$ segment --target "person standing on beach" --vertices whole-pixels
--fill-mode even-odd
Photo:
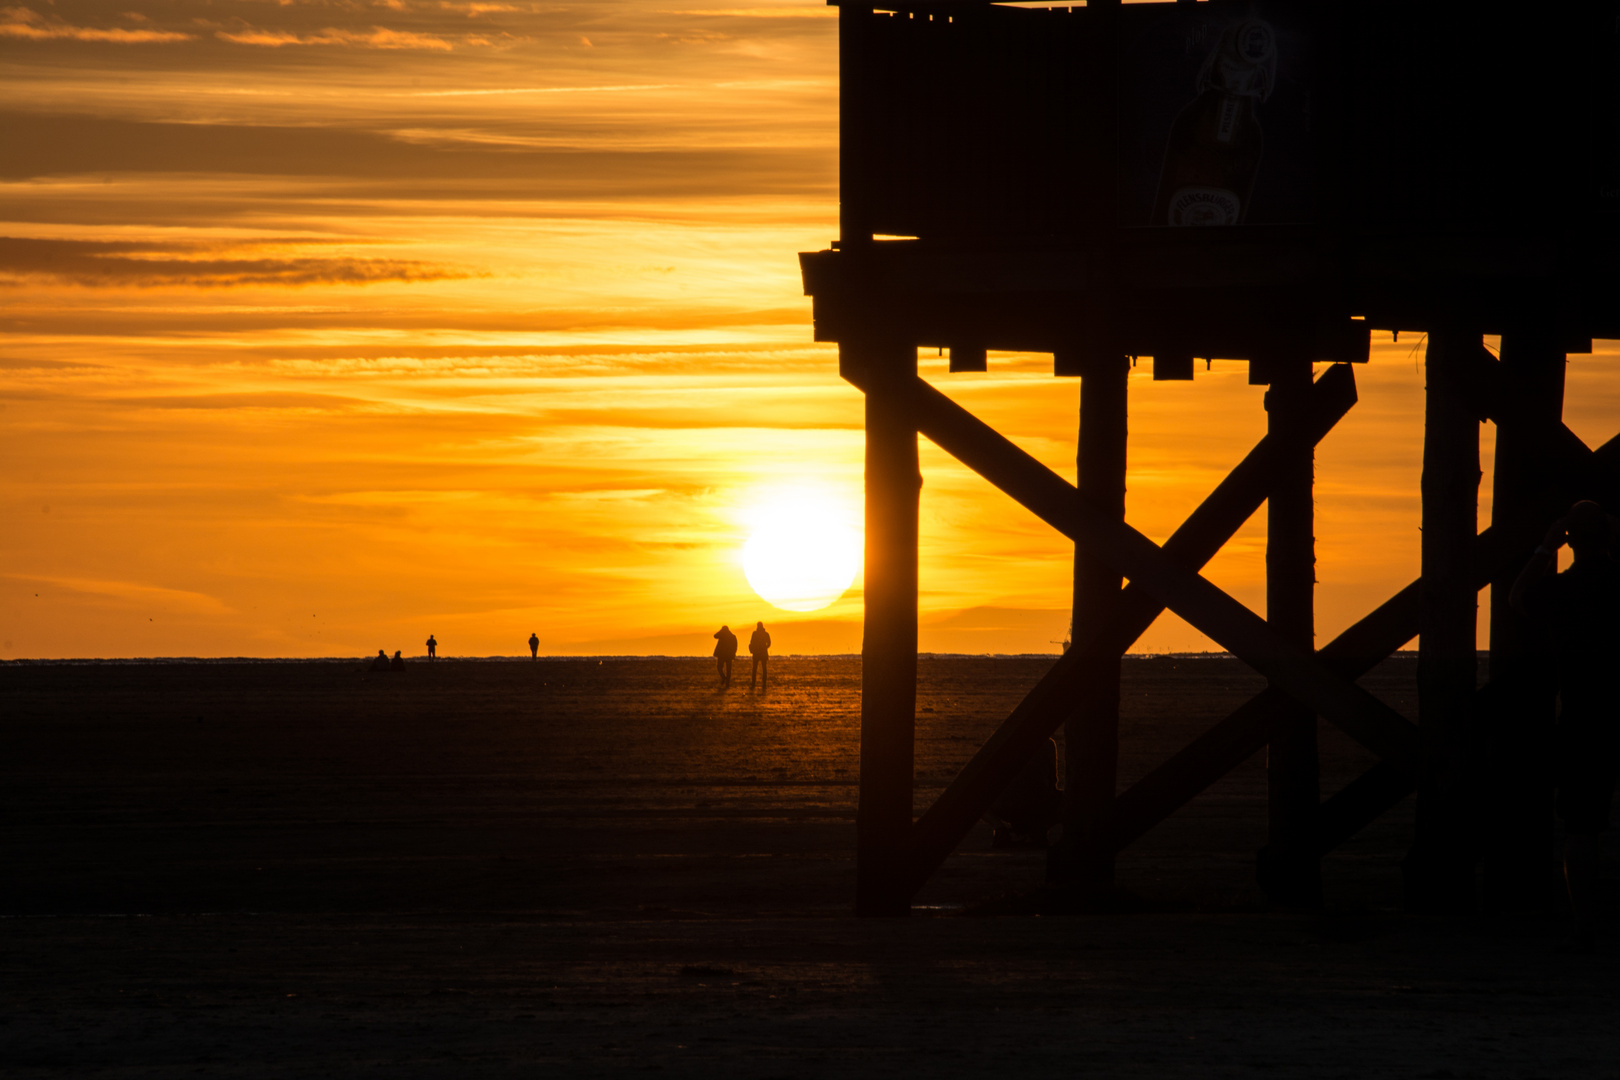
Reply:
[[[432,660],[436,658],[436,647],[437,643],[435,638],[431,633],[425,644],[427,649],[429,659]]]
[[[754,689],[756,672],[759,677],[761,692],[765,690],[768,677],[767,669],[768,653],[771,643],[771,638],[761,621],[756,623],[756,627],[751,636],[749,647],[751,658],[750,690]]]
[[[1620,569],[1609,553],[1609,519],[1597,502],[1581,501],[1552,526],[1511,588],[1510,606],[1543,625],[1555,649],[1561,706],[1556,729],[1557,810],[1565,825],[1564,873],[1571,905],[1573,944],[1589,949],[1595,937],[1593,918],[1601,833],[1609,827],[1610,806],[1620,766],[1620,689],[1616,683],[1616,656],[1620,649]],[[1558,547],[1568,542],[1574,558],[1569,570],[1555,574]]]
[[[537,633],[532,632],[528,642],[531,652],[531,659],[537,659],[539,640]]]
[[[713,654],[716,658],[721,688],[729,688],[731,682],[732,664],[738,650],[738,640],[735,634],[729,630],[729,625],[723,625],[713,636],[718,641]]]

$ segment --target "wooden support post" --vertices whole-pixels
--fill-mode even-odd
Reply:
[[[862,657],[861,767],[857,816],[857,915],[907,915],[911,893],[903,878],[912,842],[914,729],[917,658],[918,523],[920,483],[917,428],[913,413],[916,354],[914,346],[865,343],[841,345],[841,364],[863,371],[866,392],[865,507],[865,618]]]
[[[1491,737],[1486,766],[1491,796],[1483,858],[1482,896],[1489,910],[1530,911],[1547,908],[1561,900],[1562,886],[1554,842],[1552,752],[1557,690],[1551,654],[1525,618],[1512,610],[1507,597],[1526,559],[1517,559],[1492,580],[1489,640],[1492,699],[1489,720]],[[1493,522],[1528,513],[1536,506],[1547,481],[1544,441],[1538,434],[1561,423],[1566,364],[1562,345],[1554,331],[1541,334],[1510,334],[1503,336],[1500,366],[1503,392],[1515,402],[1514,413],[1497,421],[1492,504]]]
[[[1075,544],[1071,646],[1081,650],[1075,703],[1065,729],[1065,788],[1062,841],[1054,851],[1048,874],[1055,883],[1071,883],[1083,898],[1104,896],[1113,883],[1114,851],[1110,836],[1117,772],[1121,653],[1111,642],[1081,631],[1110,625],[1121,617],[1123,580],[1120,571]],[[1128,358],[1106,355],[1090,358],[1082,378],[1077,459],[1077,498],[1114,520],[1124,521],[1128,431]]]
[[[1470,572],[1477,527],[1478,484],[1480,479],[1479,417],[1467,382],[1473,355],[1480,347],[1480,337],[1454,327],[1430,332],[1427,346],[1424,451],[1421,481],[1422,518],[1421,577],[1422,614],[1418,676],[1420,735],[1429,766],[1419,784],[1415,843],[1403,864],[1408,909],[1428,913],[1465,913],[1475,909],[1476,771],[1473,716],[1477,673],[1476,633],[1477,593]]]
[[[1309,830],[1315,822],[1320,801],[1316,714],[1309,706],[1293,702],[1273,715],[1267,754],[1268,800],[1268,847],[1262,850],[1256,865],[1260,886],[1275,903],[1314,908],[1322,902],[1320,860],[1311,851],[1287,846],[1291,837]],[[1268,499],[1267,578],[1267,620],[1291,645],[1314,652],[1314,447],[1303,447],[1284,469]],[[1305,359],[1271,364],[1272,382],[1265,399],[1270,430],[1275,432],[1308,406],[1312,384],[1311,364]],[[1275,857],[1285,850],[1297,855],[1287,862]]]

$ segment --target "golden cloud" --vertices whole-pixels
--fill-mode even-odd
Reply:
[[[278,285],[365,284],[438,280],[470,277],[466,272],[412,260],[305,256],[257,258],[222,258],[206,245],[190,245],[0,237],[0,283],[16,284],[31,280],[47,280],[83,286],[170,286],[217,287]]]
[[[217,30],[214,35],[219,39],[238,44],[277,48],[290,45],[307,46],[343,46],[395,50],[417,49],[451,51],[454,47],[451,42],[441,37],[374,26],[367,31],[361,31],[327,28],[312,34],[302,35],[290,32],[249,27],[238,31]]]
[[[0,36],[34,40],[69,40],[125,44],[168,43],[195,39],[193,34],[169,31],[144,29],[108,29],[74,26],[57,19],[49,19],[25,7],[7,7],[0,10]]]

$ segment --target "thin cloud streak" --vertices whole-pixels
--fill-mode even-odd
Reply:
[[[468,272],[406,260],[312,257],[238,259],[201,257],[169,258],[155,252],[171,251],[180,245],[148,245],[135,242],[106,242],[0,237],[0,285],[45,280],[89,287],[128,286],[140,287],[179,286],[218,288],[273,285],[288,286],[433,281],[475,276]]]
[[[195,39],[196,35],[182,32],[145,29],[97,28],[71,25],[58,19],[47,18],[27,8],[7,7],[0,10],[0,36],[37,41],[56,40],[107,43],[126,45],[181,42]]]
[[[302,35],[295,33],[254,28],[246,28],[239,31],[217,30],[214,36],[221,40],[237,44],[273,48],[292,46],[341,46],[393,50],[435,50],[450,51],[455,47],[452,42],[438,36],[398,31],[374,25],[368,30],[357,31],[328,28],[312,34]],[[479,39],[476,44],[489,44],[486,40]],[[463,38],[462,44],[475,43]]]
[[[638,84],[587,86],[500,88],[431,91],[414,91],[405,96],[417,98],[444,98],[544,94],[611,93],[675,89],[679,84],[661,83],[657,84]]]

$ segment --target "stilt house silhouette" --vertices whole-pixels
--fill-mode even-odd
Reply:
[[[1416,834],[1403,867],[1412,908],[1454,912],[1474,905],[1481,865],[1486,901],[1500,907],[1533,905],[1554,868],[1547,742],[1555,694],[1505,593],[1550,520],[1581,496],[1620,510],[1620,440],[1592,451],[1561,422],[1566,355],[1620,335],[1620,0],[1503,8],[1430,0],[1260,0],[1018,7],[966,0],[840,6],[841,239],[800,259],[818,340],[838,343],[841,375],[865,393],[867,553],[856,909],[866,915],[900,914],[1042,741],[1067,724],[1067,802],[1050,874],[1080,897],[1106,894],[1117,853],[1262,747],[1268,748],[1270,840],[1257,861],[1261,884],[1279,902],[1316,903],[1323,855],[1416,791]],[[935,802],[915,815],[913,777],[920,433],[1075,542],[1073,644]],[[1366,361],[1373,329],[1428,336],[1420,577],[1320,649],[1313,647],[1313,447],[1357,401],[1352,365]],[[1251,382],[1267,385],[1268,433],[1162,547],[1125,522],[1126,376],[1133,359],[1150,359],[1154,379],[1193,379],[1197,358],[1247,360]],[[1268,678],[1269,688],[1124,791],[1115,790],[1120,656],[1168,608]],[[1055,375],[1081,378],[1077,485],[1071,485],[917,376],[918,347],[949,349],[951,371],[985,371],[989,349],[1051,353]],[[1198,573],[1261,503],[1269,503],[1265,620]],[[1418,634],[1420,722],[1414,726],[1355,680]],[[1315,726],[1320,715],[1378,754],[1381,762],[1339,792],[1320,792]],[[1477,530],[1481,419],[1498,425],[1491,527]],[[1491,587],[1490,684],[1476,691],[1476,593]],[[1483,335],[1502,335],[1499,358],[1484,348]]]

